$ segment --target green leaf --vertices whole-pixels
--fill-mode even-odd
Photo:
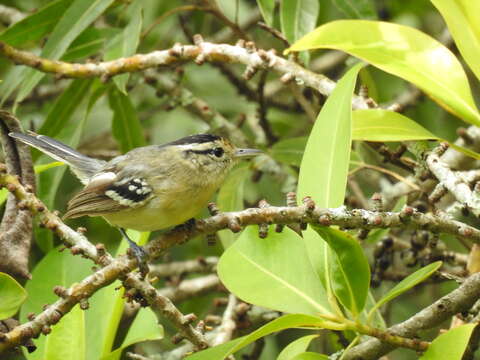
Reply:
[[[39,40],[53,29],[55,25],[68,7],[70,0],[60,0],[51,2],[33,14],[16,23],[0,34],[0,40],[5,42],[12,46],[18,46],[27,42],[31,42]],[[5,80],[0,85],[0,97],[1,95],[0,106],[6,100],[19,85],[26,74],[30,69],[25,67],[17,66],[7,73]]]
[[[104,12],[107,7],[110,6],[113,0],[74,0],[58,22],[48,39],[42,51],[40,56],[52,60],[57,60],[63,55],[70,45],[77,37],[84,30],[100,15]],[[23,82],[16,99],[17,103],[21,102],[33,89],[43,77],[45,73],[37,71],[33,69],[29,69],[26,73]]]
[[[369,324],[371,326],[381,329],[386,329],[387,327],[386,323],[381,313],[378,309],[371,309],[376,306],[376,302],[373,296],[371,291],[369,291],[365,308],[361,315],[359,319],[360,322]]]
[[[72,1],[68,0],[59,0],[50,2],[40,9],[31,15],[14,24],[13,26],[9,27],[0,34],[0,40],[5,42],[12,46],[18,46],[28,42],[33,42],[39,40],[52,30]]]
[[[9,71],[8,71],[4,79],[0,84],[0,97],[1,95],[0,104],[1,107],[5,101],[6,101],[15,90],[21,82],[24,76],[25,72],[30,69],[23,67],[19,66],[15,66]]]
[[[366,301],[370,284],[370,267],[367,259],[358,241],[347,233],[334,228],[318,226],[312,226],[329,245],[331,249],[336,253],[337,261],[332,261],[331,276],[331,282],[334,293],[341,303],[356,316],[362,311],[365,306]]]
[[[386,303],[390,301],[409,290],[418,284],[424,281],[439,269],[442,265],[442,261],[437,261],[426,266],[414,272],[404,279],[394,287],[380,300],[376,304],[370,311],[369,315],[382,306]]]
[[[54,161],[46,164],[36,165],[34,168],[35,173],[38,174],[39,174],[52,168],[65,165],[63,162],[58,161]]]
[[[75,39],[62,57],[62,61],[72,62],[74,61],[78,62],[80,60],[96,54],[102,50],[107,40],[108,39],[115,36],[119,33],[118,29],[110,28],[96,29],[98,28],[87,28]]]
[[[480,21],[478,15],[480,12],[480,4],[478,1],[464,0],[431,0],[433,4],[441,13],[458,48],[463,57],[478,79],[480,80],[480,64],[478,60],[480,57]]]
[[[68,287],[91,274],[91,261],[77,256],[73,256],[68,252],[59,252],[59,248],[51,250],[46,256],[44,256],[32,271],[32,280],[27,281],[25,287],[29,295],[20,312],[20,322],[25,322],[29,313],[33,313],[37,314],[41,312],[45,304],[51,304],[59,298],[51,291],[56,285]],[[74,350],[80,354],[84,354],[85,350],[80,347],[85,346],[84,333],[81,329],[86,329],[81,323],[84,321],[83,314],[89,315],[90,310],[86,312],[79,310],[77,305],[77,309],[64,316],[57,325],[52,326],[52,330],[48,337],[42,336],[35,340],[37,349],[34,353],[25,354],[28,360],[60,359],[56,357],[55,352],[59,354],[68,354],[70,347],[74,347]],[[68,356],[61,358],[62,359],[79,359],[72,353],[72,357]]]
[[[480,154],[477,153],[467,148],[459,146],[433,134],[410,118],[398,113],[381,109],[367,109],[365,110],[357,110],[353,112],[353,119],[352,136],[354,140],[373,141],[389,142],[392,141],[426,140],[432,139],[448,143],[454,149],[474,159],[480,159]]]
[[[72,123],[65,125],[60,133],[55,137],[74,148],[78,145],[91,110],[101,94],[103,94],[104,86],[98,80],[94,80],[91,84],[96,85],[91,87],[91,92],[83,96],[89,100],[85,107],[84,112],[78,123]],[[39,176],[39,180],[38,192],[39,196],[49,209],[54,207],[58,186],[59,188],[67,167],[62,167],[53,171],[44,172]],[[38,246],[45,252],[50,251],[53,246],[53,234],[45,229],[36,229],[36,239]]]
[[[306,145],[307,141],[307,137],[297,137],[278,141],[271,148],[271,153],[272,157],[279,161],[283,162],[287,164],[296,166],[300,166]]]
[[[471,124],[480,125],[480,115],[477,110],[470,91],[470,87],[464,71],[460,63],[452,52],[439,42],[419,30],[398,24],[375,21],[359,20],[341,20],[327,23],[308,34],[293,45],[286,51],[298,51],[322,48],[327,48],[341,50],[362,59],[383,70],[411,82],[424,91],[447,110]]]
[[[244,206],[244,188],[245,182],[250,173],[248,172],[248,163],[241,163],[233,170],[230,173],[220,189],[216,201],[217,205],[221,211],[226,212],[243,210]],[[229,230],[224,230],[217,232],[224,248],[229,247],[240,234],[236,234]]]
[[[68,314],[63,317],[59,323],[53,326],[50,334],[46,337],[44,355],[44,359],[55,360],[62,360],[66,359],[73,360],[87,360],[86,356],[85,327],[85,311],[81,310],[78,304]]]
[[[337,207],[343,204],[346,189],[351,145],[351,101],[357,75],[363,65],[357,64],[349,70],[337,84],[333,92],[324,105],[318,117],[310,134],[301,163],[297,193],[299,202],[306,196],[311,196],[319,207]],[[308,251],[308,255],[327,293],[327,297],[332,305],[336,303],[333,295],[330,272],[333,264],[337,259],[331,252],[326,242],[321,239],[317,232],[308,227],[303,236]]]
[[[80,95],[75,88],[69,87],[69,94],[75,95],[78,102],[73,107],[68,98],[61,96],[55,104],[46,120],[54,127],[54,133],[57,138],[74,148],[79,144],[85,125],[87,121],[90,108],[86,108],[84,115],[78,123],[71,123],[66,126],[66,123],[72,115],[75,108],[85,96],[85,92],[88,91],[93,83],[93,80],[77,80],[73,82],[84,81],[76,84],[84,89],[83,96]],[[57,190],[64,175],[67,168],[61,167],[55,171],[43,173],[40,179],[38,192],[39,196],[44,202],[48,208],[54,207],[54,201],[57,194]],[[49,133],[49,128],[42,126],[42,130]],[[64,116],[64,119],[58,119],[53,116]],[[63,124],[59,124],[59,120],[64,120]]]
[[[16,314],[21,305],[23,304],[27,297],[27,293],[23,287],[12,277],[5,273],[0,272],[0,320],[9,318]]]
[[[274,19],[275,1],[276,0],[257,0],[257,4],[259,8],[265,23],[271,27],[273,26]]]
[[[117,141],[119,142],[122,152],[126,152],[134,148],[147,145],[143,135],[143,131],[135,109],[129,97],[120,92],[116,86],[112,86],[108,94],[110,106],[114,114],[113,118],[112,129],[113,134]]]
[[[307,335],[309,336],[304,336],[292,342],[285,347],[278,356],[276,360],[290,360],[294,358],[298,355],[305,352],[309,345],[311,341],[320,335]]]
[[[38,133],[52,137],[55,137],[63,129],[65,125],[70,119],[74,112],[82,102],[92,83],[92,79],[77,79],[72,81],[65,91],[57,98],[53,106],[49,112],[46,119],[38,131]]]
[[[286,315],[272,321],[246,336],[233,340],[215,347],[211,348],[192,354],[185,359],[190,360],[221,360],[262,337],[266,336],[274,332],[280,331],[291,328],[303,327],[320,328],[324,328],[325,322],[321,319],[312,316],[301,314],[289,314],[291,315]]]
[[[353,111],[353,119],[352,136],[354,140],[375,141],[387,142],[391,141],[426,140],[433,139],[438,140],[439,138],[417,123],[409,118],[396,112],[380,109],[368,109],[366,110],[359,110]]]
[[[377,19],[377,14],[374,1],[369,0],[333,0],[333,2],[336,6],[339,9],[347,16],[351,18],[366,19]]]
[[[330,357],[326,355],[313,352],[305,352],[301,354],[299,354],[290,360],[328,360],[331,358]]]
[[[441,359],[456,360],[461,360],[464,353],[469,342],[470,337],[477,324],[466,324],[454,328],[445,333],[442,334],[432,341],[430,346],[420,359],[423,360],[437,360]]]
[[[300,313],[316,315],[330,314],[328,303],[320,282],[311,264],[303,260],[308,258],[307,251],[301,238],[294,232],[287,228],[280,234],[270,229],[267,239],[261,239],[258,235],[258,230],[256,226],[251,226],[244,230],[236,242],[226,250],[220,259],[218,266],[218,273],[222,282],[229,290],[240,298],[250,303],[288,313]]]
[[[158,322],[157,318],[150,308],[141,308],[134,321],[130,327],[127,335],[121,346],[115,350],[101,358],[101,360],[116,360],[120,359],[122,353],[127,347],[140,342],[156,340],[160,340],[163,336],[163,327]]]
[[[333,92],[328,98],[316,120],[313,128],[309,136],[301,164],[297,191],[299,203],[306,196],[311,196],[319,207],[337,207],[343,204],[347,179],[351,145],[351,100],[358,72],[365,64],[357,64],[348,71],[337,84]]]
[[[112,40],[112,44],[105,54],[104,59],[107,61],[130,56],[135,54],[139,43],[143,20],[143,6],[141,1],[136,1],[131,4],[128,11],[131,13],[131,19],[129,23],[122,32]],[[116,76],[113,79],[118,88],[123,94],[127,95],[126,86],[130,74],[127,73]]]
[[[292,43],[311,31],[315,28],[320,8],[320,2],[317,0],[282,0],[280,6],[280,12],[281,28],[282,32],[290,43]]]
[[[10,193],[6,188],[2,188],[1,190],[0,188],[0,205],[1,205],[5,202],[7,198],[9,193]]]

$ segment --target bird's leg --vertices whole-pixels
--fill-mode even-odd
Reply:
[[[120,232],[123,236],[128,242],[131,250],[136,259],[137,259],[139,268],[141,273],[144,278],[149,271],[147,261],[148,256],[143,247],[139,245],[129,238],[124,228],[118,228]]]

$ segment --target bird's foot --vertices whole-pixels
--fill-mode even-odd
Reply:
[[[136,258],[138,263],[139,269],[143,279],[145,278],[149,271],[148,264],[147,265],[148,256],[147,252],[145,250],[142,246],[140,246],[132,240],[129,237],[125,231],[125,230],[120,228],[120,231],[124,237],[125,237],[129,244],[129,251],[131,255],[132,256]]]

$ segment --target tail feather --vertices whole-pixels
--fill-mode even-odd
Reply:
[[[93,175],[101,170],[106,163],[105,161],[95,159],[85,156],[72,148],[54,139],[44,135],[39,135],[35,134],[31,135],[17,132],[12,132],[8,135],[14,138],[41,151],[54,159],[68,164],[73,172],[85,185]]]

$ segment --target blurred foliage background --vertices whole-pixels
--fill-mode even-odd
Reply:
[[[90,156],[108,159],[141,144],[161,144],[190,134],[213,131],[192,104],[200,99],[207,108],[240,128],[250,146],[265,149],[266,155],[235,170],[216,198],[221,211],[229,211],[257,205],[259,200],[266,199],[271,205],[284,205],[286,192],[294,191],[303,148],[314,121],[297,99],[304,99],[315,115],[326,99],[301,85],[284,85],[274,73],[261,71],[249,81],[241,77],[245,67],[240,65],[206,63],[200,66],[192,63],[124,75],[103,82],[99,79],[63,79],[50,75],[45,76],[28,92],[29,71],[0,56],[0,100],[3,108],[13,110],[25,128],[57,138]],[[191,43],[192,34],[201,34],[206,41],[234,44],[242,34],[254,41],[257,48],[276,49],[280,55],[287,45],[257,23],[268,20],[272,28],[283,32],[289,42],[297,40],[303,33],[290,32],[292,23],[305,21],[289,11],[292,2],[277,3],[273,18],[263,19],[259,4],[271,3],[266,1],[240,0],[194,1],[116,0],[66,45],[65,51],[58,54],[59,59],[70,62],[102,61],[172,47],[176,42]],[[334,20],[350,18],[381,20],[414,27],[437,39],[458,54],[441,16],[430,1],[406,0],[377,0],[352,2],[344,0],[304,0],[302,6],[318,9],[318,16],[306,23],[304,31]],[[393,103],[403,96],[415,96],[404,110],[405,114],[442,138],[453,141],[457,137],[456,130],[463,123],[403,80],[372,67],[361,71],[360,82],[368,87],[368,93],[379,105]],[[71,1],[3,0],[2,5],[14,8],[26,17],[50,6],[58,7],[35,27],[25,32],[9,33],[15,27],[5,20],[0,21],[0,40],[30,52],[41,54],[49,36]],[[38,176],[39,196],[50,208],[64,212],[68,199],[81,187],[73,175],[62,166],[49,169]],[[424,286],[413,296],[407,295],[388,308],[385,314],[386,323],[392,324],[407,318],[454,287],[448,285],[437,287]],[[340,52],[323,50],[302,54],[299,59],[307,68],[337,80],[354,60]],[[207,246],[206,239],[198,239],[171,250],[161,261],[193,259],[198,257],[219,256],[235,236],[223,230],[216,246]],[[100,218],[82,218],[68,223],[73,227],[86,227],[90,241],[105,243],[110,251],[116,252],[121,235]],[[220,291],[188,299],[178,305],[184,313],[194,312],[201,318],[210,313],[218,312],[211,303],[214,298],[226,295]],[[36,227],[31,264],[33,269],[59,242],[50,232]],[[260,359],[273,359],[300,331],[291,331],[266,338],[266,346]],[[380,190],[379,185],[365,180],[375,171],[365,169],[352,175],[361,185],[365,199]],[[370,163],[406,175],[402,170],[383,163],[380,155],[365,147],[363,155]],[[338,349],[336,336],[328,335],[314,342],[313,349],[321,351]],[[51,159],[34,152],[36,164],[49,163]],[[403,352],[391,358],[403,359],[414,358],[413,354]],[[478,81],[471,81],[475,99],[479,96]],[[179,279],[164,279],[157,284],[160,288]],[[72,29],[81,22],[81,16],[71,19]],[[359,205],[351,195],[346,204],[354,207]],[[375,290],[381,292],[392,285],[388,281]],[[158,344],[143,345],[147,352],[155,350]],[[174,346],[164,339],[161,348]],[[175,332],[167,324],[166,332]],[[465,67],[471,80],[473,74]]]

